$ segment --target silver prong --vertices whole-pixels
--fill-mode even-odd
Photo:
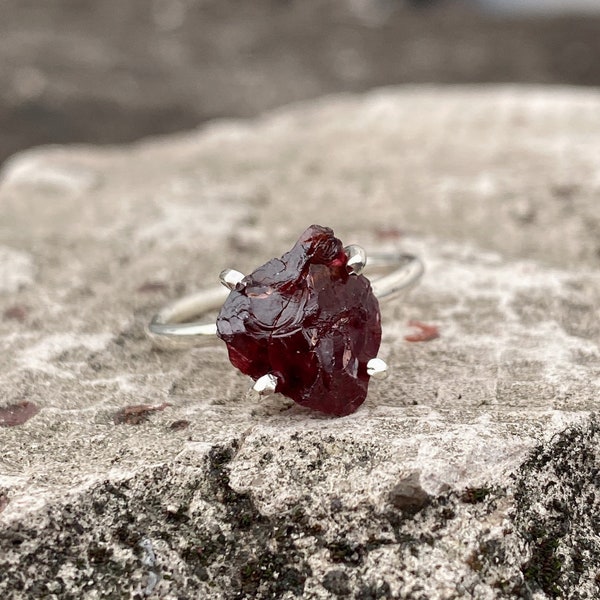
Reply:
[[[226,287],[231,290],[235,289],[238,284],[243,280],[244,274],[236,270],[227,268],[222,271],[219,276],[220,282]]]
[[[343,248],[348,260],[346,267],[348,271],[351,275],[360,275],[367,263],[366,251],[360,245],[350,245]]]
[[[273,394],[276,390],[277,384],[278,382],[276,376],[272,374],[266,374],[257,379],[252,389],[256,392],[261,396]]]
[[[367,366],[367,374],[371,377],[378,379],[383,379],[387,377],[388,373],[388,366],[386,362],[379,358],[373,358],[368,361]]]

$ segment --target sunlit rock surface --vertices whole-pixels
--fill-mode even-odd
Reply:
[[[595,417],[600,397],[600,182],[597,148],[600,144],[600,94],[590,91],[504,87],[484,89],[389,89],[358,97],[336,97],[275,112],[255,121],[221,121],[197,132],[116,149],[48,148],[17,155],[3,168],[0,187],[0,594],[9,598],[191,597],[210,598],[596,598],[600,552],[598,469],[599,429]],[[218,285],[217,275],[225,266],[247,271],[284,252],[313,221],[332,227],[343,241],[379,250],[400,248],[421,255],[428,268],[422,284],[404,300],[382,304],[383,336],[380,355],[393,368],[389,378],[371,386],[365,404],[348,418],[327,418],[276,395],[260,402],[247,395],[249,380],[230,367],[223,344],[170,353],[152,349],[143,326],[163,303],[204,286]],[[437,327],[438,338],[414,343],[414,322]]]

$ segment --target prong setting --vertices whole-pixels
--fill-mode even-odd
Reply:
[[[371,358],[367,363],[367,374],[371,377],[375,379],[385,379],[388,374],[388,366],[386,362],[379,358]]]
[[[261,396],[269,395],[275,393],[277,387],[278,381],[275,375],[271,374],[266,374],[257,379],[252,388],[253,391],[257,393]]]
[[[222,270],[219,277],[221,283],[230,290],[234,290],[237,286],[244,278],[244,274],[234,269],[228,269],[230,268]]]
[[[366,252],[360,245],[349,245],[344,248],[344,252],[347,257],[347,262],[346,267],[349,274],[354,275],[360,275],[366,266],[367,260]]]

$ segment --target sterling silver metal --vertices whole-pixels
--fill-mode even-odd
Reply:
[[[257,393],[261,396],[269,395],[275,393],[278,382],[277,377],[274,375],[269,373],[258,378],[255,382],[252,388]]]
[[[219,278],[221,282],[224,286],[230,290],[235,289],[238,284],[244,279],[244,274],[236,270],[228,268],[229,269],[225,269],[220,273]]]
[[[155,346],[164,349],[174,349],[206,344],[213,344],[216,336],[216,322],[195,321],[211,311],[220,308],[229,293],[243,278],[243,273],[227,268],[220,276],[222,287],[208,289],[182,298],[166,306],[153,317],[146,329],[146,333]],[[379,300],[389,300],[405,292],[418,282],[424,271],[424,265],[417,256],[400,253],[371,253],[366,260],[366,271],[377,270],[392,271],[380,277],[371,280],[373,292]],[[362,271],[361,263],[366,255],[362,247],[350,246],[346,250],[352,265],[348,272]],[[374,369],[373,376],[380,375],[381,365]]]
[[[347,257],[347,262],[346,267],[349,274],[353,275],[357,275],[361,274],[366,266],[367,260],[366,252],[361,246],[355,245],[349,245],[344,248],[344,251]]]
[[[386,362],[381,359],[379,357],[370,359],[367,363],[367,374],[371,377],[377,379],[385,379],[388,375],[388,366]]]

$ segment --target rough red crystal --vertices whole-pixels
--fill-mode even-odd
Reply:
[[[361,275],[348,275],[342,243],[329,228],[313,225],[306,230],[292,249],[280,258],[272,259],[249,275],[231,292],[223,306],[217,320],[218,335],[226,343],[232,365],[255,380],[270,372],[278,378],[277,391],[289,397],[299,404],[330,414],[346,415],[355,411],[365,400],[369,381],[366,366],[369,360],[377,356],[381,338],[380,310],[368,279]]]

